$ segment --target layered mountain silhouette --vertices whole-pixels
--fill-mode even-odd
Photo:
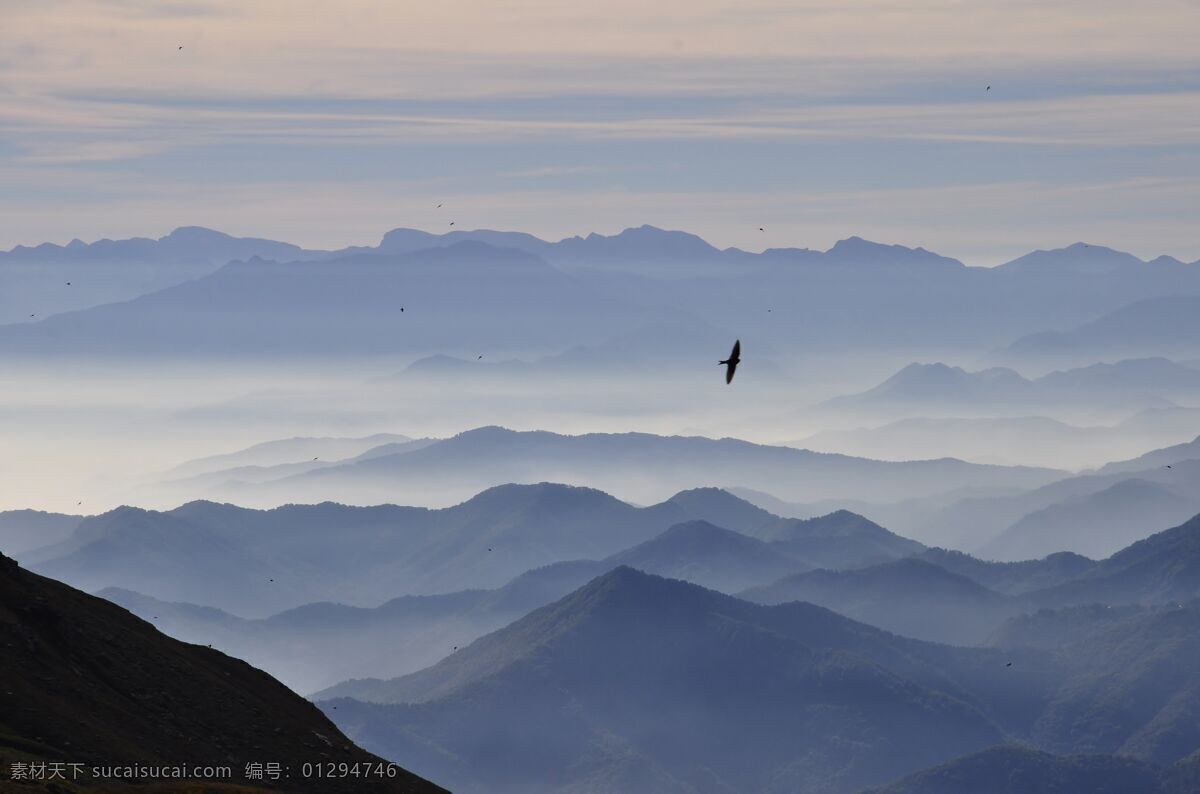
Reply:
[[[692,521],[673,526],[655,538],[611,557],[606,561],[616,566],[627,566],[652,574],[688,581],[723,592],[732,592],[777,578],[791,572],[807,569],[810,565],[768,543],[714,525],[706,521]]]
[[[266,670],[298,693],[309,693],[348,678],[388,678],[414,672],[437,662],[457,649],[575,590],[612,566],[596,561],[572,561],[533,570],[494,590],[470,590],[430,596],[401,596],[370,609],[329,602],[305,604],[265,618],[246,619],[215,608],[186,603],[168,602],[122,588],[105,588],[96,594],[120,605],[174,637],[188,642],[212,646]]]
[[[1148,780],[1175,785],[1193,773],[1191,755],[1200,740],[1190,706],[1196,702],[1195,643],[1200,642],[1200,602],[1152,607],[1078,607],[1038,612],[1001,628],[991,651],[919,642],[876,630],[802,601],[762,607],[678,581],[661,579],[622,567],[601,576],[574,593],[452,654],[427,670],[393,680],[351,680],[315,695],[369,750],[412,760],[413,768],[458,790],[543,790],[567,786],[590,791],[685,791],[726,786],[742,791],[852,791],[933,767],[899,786],[958,781],[972,790],[977,775],[1009,771],[997,785],[1046,785],[1046,775],[1082,780],[1097,769],[1113,769],[1114,781]],[[1039,755],[1030,759],[987,756],[947,763],[1011,740],[1050,754],[1121,756],[1123,766],[1068,765]],[[941,594],[959,598],[980,590],[958,578]],[[901,733],[932,730],[937,738],[912,749]]]
[[[303,764],[338,763],[379,765],[384,761],[356,747],[316,708],[261,671],[209,648],[180,643],[115,605],[19,568],[13,560],[0,554],[0,659],[6,674],[0,692],[0,751],[5,756],[7,778],[9,762],[71,762],[83,764],[85,777],[92,766],[230,766],[233,777],[217,783],[240,783],[252,790],[261,782],[245,779],[246,763],[271,761],[289,769],[289,791],[361,791],[362,780],[304,777]],[[380,791],[431,792],[442,790],[399,768],[395,777],[380,776],[372,787]]]
[[[1160,357],[1127,359],[1052,372],[1030,380],[1012,369],[1000,367],[971,371],[941,363],[912,363],[866,392],[834,398],[818,407],[827,414],[866,414],[889,417],[931,416],[933,411],[953,417],[999,418],[1126,413],[1163,406],[1170,399],[1194,400],[1200,393],[1200,370]]]
[[[186,356],[203,360],[264,356],[320,357],[332,355],[431,352],[431,348],[475,348],[483,337],[494,351],[555,350],[561,344],[595,342],[607,337],[614,326],[633,325],[649,313],[617,298],[609,297],[523,252],[464,241],[456,245],[394,256],[361,254],[338,258],[281,263],[257,258],[230,263],[203,277],[127,301],[48,317],[45,321],[0,329],[0,353],[19,355],[95,355],[129,357]],[[545,328],[555,327],[555,345],[545,342]],[[472,290],[461,290],[463,282],[472,283]]]
[[[77,528],[83,517],[79,516],[31,510],[0,511],[0,548],[12,555],[17,555],[34,549],[63,541]]]
[[[842,571],[819,570],[791,575],[770,585],[750,588],[738,596],[757,603],[774,604],[803,601],[826,607],[838,613],[902,635],[938,642],[968,645],[981,643],[1003,619],[1019,612],[1019,606],[1010,599],[987,589],[968,577],[950,572],[925,560],[909,558],[861,569]]]
[[[1196,427],[1200,411],[1184,408],[1149,408],[1110,425],[1077,425],[1044,416],[1008,416],[988,417],[922,416],[896,420],[879,426],[839,430],[826,430],[787,444],[799,448],[895,461],[954,457],[972,462],[1005,465],[1037,465],[1076,470],[1092,468],[1100,461],[1111,461],[1139,454],[1148,447],[1171,444]]]
[[[1063,478],[1035,489],[981,489],[887,504],[846,502],[849,506],[923,542],[973,552],[993,559],[1022,560],[1063,550],[1080,552],[1093,557],[1105,556],[1145,536],[1148,528],[1178,523],[1200,510],[1195,494],[1200,493],[1200,461],[1191,457],[1194,446],[1185,444],[1150,453],[1140,458]],[[1023,523],[1037,530],[1028,532],[1013,527]],[[794,506],[790,509],[819,507],[819,505]]]
[[[387,505],[362,508],[335,504],[291,505],[264,511],[204,502],[190,503],[165,513],[125,507],[85,520],[66,541],[22,555],[24,563],[90,591],[116,586],[164,600],[218,607],[240,616],[259,617],[320,600],[372,607],[403,594],[430,594],[500,587],[531,568],[572,560],[603,560],[652,540],[673,526],[697,519],[731,524],[748,536],[729,539],[746,553],[739,564],[724,556],[726,531],[696,533],[696,527],[675,532],[640,550],[649,565],[706,567],[711,575],[742,577],[761,564],[761,578],[737,587],[759,584],[804,567],[860,564],[903,556],[921,547],[849,513],[797,524],[783,521],[716,489],[684,493],[651,507],[637,508],[596,490],[544,483],[495,487],[453,507],[440,510]]]
[[[948,459],[894,463],[757,444],[730,438],[714,439],[695,436],[660,436],[643,433],[565,435],[542,431],[514,431],[499,427],[482,427],[419,448],[407,447],[390,454],[370,454],[356,459],[273,480],[227,484],[211,496],[241,502],[329,499],[366,504],[397,499],[397,493],[411,499],[455,501],[492,486],[507,482],[555,481],[589,485],[640,503],[656,502],[678,491],[704,485],[749,483],[793,501],[855,499],[868,492],[881,499],[926,496],[971,486],[1034,488],[1059,478],[1062,473],[1042,468],[985,466]]]
[[[1200,515],[1178,526],[1156,533],[1121,550],[1069,581],[1031,594],[1040,604],[1073,604],[1096,602],[1107,604],[1150,603],[1181,603],[1200,597]]]
[[[0,253],[0,274],[7,288],[0,295],[0,323],[25,321],[34,312],[39,317],[129,299],[206,275],[233,260],[255,257],[292,261],[317,256],[318,252],[309,252],[291,244],[255,238],[239,238],[199,227],[182,227],[161,238],[102,239],[89,244],[76,239],[64,246],[47,243],[32,247],[18,246],[10,251]]]
[[[495,589],[472,588],[433,595],[406,595],[369,607],[324,602],[304,604],[267,617],[244,618],[238,613],[256,612],[282,595],[294,598],[295,571],[278,570],[265,583],[230,575],[217,599],[225,609],[143,594],[129,587],[161,584],[126,570],[107,573],[122,586],[108,586],[96,592],[154,622],[164,631],[186,641],[212,645],[261,666],[300,692],[309,692],[347,678],[392,677],[415,671],[437,661],[471,641],[569,593],[597,575],[623,565],[731,592],[772,582],[782,576],[836,560],[852,565],[900,557],[919,547],[851,514],[840,513],[802,523],[803,532],[791,531],[785,540],[766,541],[698,520],[678,522],[648,540],[601,559],[566,560],[530,570]],[[781,521],[715,488],[680,493],[667,503],[641,511],[597,512],[634,522],[670,517],[680,511],[717,516],[748,532],[775,533]],[[333,594],[360,592],[359,577],[380,578],[381,587],[404,588],[404,580],[375,574],[375,567],[361,565],[343,573],[340,583],[329,576],[327,585]],[[577,519],[568,510],[544,515],[545,526],[569,529]],[[491,539],[485,558],[500,558],[501,541]],[[184,569],[185,563],[167,558],[157,566],[173,571]],[[231,514],[245,528],[258,517]],[[196,591],[207,583],[182,583],[174,588]],[[533,499],[534,510],[544,510],[545,500]],[[331,538],[329,558],[336,556]],[[383,569],[393,569],[384,557]],[[446,543],[458,543],[453,534]]]
[[[1140,538],[1146,526],[1170,526],[1200,512],[1200,495],[1163,483],[1134,477],[1121,480],[1099,491],[1059,502],[1025,516],[979,550],[981,555],[1013,560],[1039,557],[1057,549],[1067,548],[1092,557],[1102,557]]]
[[[850,511],[840,510],[823,517],[808,519],[779,519],[763,526],[754,533],[782,550],[799,555],[812,565],[827,568],[852,568],[913,555],[925,549],[920,543],[897,535],[867,519]]]
[[[9,270],[20,260],[58,291],[75,290],[77,281],[36,261],[38,256],[113,256],[122,263],[146,256],[156,279],[178,253],[204,261],[184,279],[169,278],[117,291],[98,307],[99,298],[63,303],[33,289],[14,292],[10,320],[36,314],[38,322],[0,332],[0,355],[68,354],[132,358],[163,355],[203,358],[324,357],[352,354],[466,355],[486,333],[494,357],[549,355],[614,337],[613,329],[646,326],[670,307],[723,305],[724,321],[750,334],[786,332],[800,341],[790,356],[825,354],[839,350],[903,350],[922,355],[1003,347],[1032,328],[1051,329],[1086,323],[1138,300],[1182,300],[1200,293],[1200,268],[1167,260],[1115,262],[1105,252],[1062,249],[1041,254],[1039,264],[974,269],[928,251],[847,238],[825,252],[788,248],[755,253],[716,249],[693,235],[644,226],[611,236],[591,235],[550,243],[522,234],[481,230],[437,235],[397,229],[379,245],[319,253],[269,241],[239,240],[204,229],[181,229],[159,241],[137,240],[13,250]],[[1170,312],[1186,317],[1186,305],[1130,310],[1158,316],[1125,355],[1169,355],[1188,346],[1179,335],[1187,327],[1165,319]],[[784,294],[797,296],[768,319],[766,309]],[[457,288],[465,279],[478,286],[467,295]],[[1080,260],[1104,262],[1081,273]],[[1090,349],[1116,352],[1098,341]],[[1174,347],[1148,348],[1171,339]]]
[[[943,569],[967,577],[996,592],[1008,595],[1018,595],[1055,586],[1079,576],[1094,566],[1096,561],[1070,552],[1056,552],[1043,558],[1012,562],[999,562],[983,560],[961,552],[934,547],[921,552],[915,557],[937,565]]]
[[[330,460],[343,460],[386,445],[406,442],[414,440],[398,434],[381,433],[358,438],[300,437],[263,442],[234,452],[219,454],[187,461],[174,468],[170,474],[174,476],[184,476],[232,470],[247,467],[269,467],[306,462],[319,458]]]
[[[498,632],[481,639],[426,671],[389,682],[349,682],[319,695],[321,706],[353,729],[356,739],[383,755],[421,754],[412,766],[457,791],[547,791],[571,787],[593,791],[651,791],[736,790],[847,791],[995,743],[1003,731],[982,705],[944,674],[948,666],[969,679],[988,667],[1003,668],[1001,657],[992,651],[958,651],[894,637],[804,603],[765,608],[680,582],[657,578],[622,567]],[[1025,678],[1020,691],[1001,681],[998,686],[1026,705],[1041,698]],[[350,697],[395,704],[369,706]]]
[[[1200,298],[1193,290],[1191,294],[1156,297],[1130,304],[1066,331],[1049,331],[1023,336],[997,355],[1000,360],[1035,363],[1081,361],[1089,359],[1154,355],[1189,356],[1200,342]]]

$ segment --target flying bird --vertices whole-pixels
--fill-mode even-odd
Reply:
[[[990,91],[991,86],[989,84],[984,91]]]
[[[1169,469],[1173,468],[1172,465],[1168,464],[1165,468]]]
[[[761,232],[765,230],[764,229],[763,227],[759,227],[759,231]]]
[[[726,383],[729,384],[733,379],[736,368],[740,362],[740,340],[736,340],[729,358],[725,360],[719,361],[719,365],[726,365]]]
[[[1011,661],[1006,664],[1006,667],[1011,667],[1013,663]]]
[[[484,357],[481,355],[480,354],[477,358],[477,360],[480,360]]]
[[[440,203],[437,206],[437,208],[440,208],[444,205]]]
[[[183,48],[183,47],[181,44],[178,48],[178,50],[182,50]]]
[[[455,224],[452,220],[449,224],[450,226],[454,226]]]

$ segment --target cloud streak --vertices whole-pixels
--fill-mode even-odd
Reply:
[[[762,225],[749,218],[722,218],[689,197],[774,219],[773,208],[800,205],[838,229],[900,233],[894,208],[865,197],[887,195],[929,203],[910,220],[931,233],[953,216],[982,238],[964,249],[988,259],[1001,255],[997,235],[935,197],[972,189],[1016,202],[989,206],[993,222],[1011,237],[1011,252],[1028,249],[1045,225],[1007,185],[1027,185],[1036,197],[1098,184],[1167,184],[1173,201],[1200,203],[1200,76],[1192,34],[1200,25],[1200,5],[1175,3],[1057,2],[726,2],[719,0],[569,4],[520,0],[502,5],[468,0],[413,6],[364,0],[336,4],[272,0],[254,3],[45,0],[7,3],[0,41],[0,169],[25,205],[0,227],[0,246],[76,236],[81,215],[101,234],[122,234],[133,211],[169,225],[203,222],[252,194],[265,227],[307,232],[307,243],[361,242],[360,234],[388,224],[371,203],[425,187],[477,201],[483,225],[578,232],[611,224],[670,199],[698,213],[694,223],[675,212],[674,223],[741,245],[737,227]],[[1129,220],[1102,227],[1125,236],[1107,242],[1140,250],[1180,246],[1188,234],[1164,198],[1150,195]],[[1084,202],[1049,213],[1066,229],[1087,229],[1099,204]],[[291,190],[309,184],[325,196],[327,219]],[[306,218],[303,224],[272,220],[285,205]],[[611,196],[620,196],[629,212],[613,213]],[[964,235],[952,227],[946,239],[956,246]]]

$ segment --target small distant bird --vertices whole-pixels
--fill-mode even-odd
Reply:
[[[453,650],[457,650],[457,646],[453,646]]]
[[[740,340],[736,340],[729,358],[725,360],[719,361],[719,365],[726,365],[726,383],[730,384],[734,376],[736,368],[740,362]]]
[[[67,287],[68,286],[71,286],[71,282],[66,282]]]
[[[483,357],[482,355],[478,355],[477,360],[481,360]]]
[[[437,206],[437,208],[440,208],[444,205],[440,203]]]
[[[991,86],[989,84],[984,91],[990,91]]]
[[[1173,468],[1172,465],[1168,464],[1165,468],[1169,469]]]
[[[36,314],[30,314],[29,316],[32,318],[36,316]]]
[[[183,48],[183,47],[181,44],[179,47],[178,45],[178,50],[182,50]]]
[[[268,581],[273,583],[274,581],[273,577],[272,579],[271,577]]]
[[[320,458],[316,457],[315,457],[311,460],[316,461]]]
[[[489,547],[488,550],[490,553],[492,550],[492,548]]]
[[[1006,667],[1011,667],[1013,663],[1011,661],[1006,664]]]
[[[449,224],[450,226],[454,226],[455,224],[452,220]]]
[[[765,230],[764,229],[763,227],[759,227],[759,231],[761,232]]]
[[[400,307],[401,314],[402,313],[405,311],[404,307]]]

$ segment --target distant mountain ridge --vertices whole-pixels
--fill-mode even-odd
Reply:
[[[983,466],[950,459],[892,463],[753,443],[731,438],[714,439],[700,436],[661,436],[645,433],[591,433],[567,435],[543,431],[516,431],[493,426],[473,429],[419,448],[336,465],[268,482],[233,484],[211,495],[238,501],[278,502],[298,498],[325,498],[362,503],[378,503],[405,493],[450,501],[503,482],[559,480],[599,488],[639,503],[653,503],[676,491],[702,486],[748,482],[794,500],[854,498],[868,489],[881,498],[926,495],[969,485],[1032,487],[1056,480],[1058,473],[1047,469]]]
[[[459,791],[545,791],[568,783],[594,791],[690,791],[701,785],[762,792],[770,782],[791,791],[845,791],[929,764],[931,758],[951,756],[994,743],[999,732],[978,707],[957,699],[953,685],[939,684],[930,665],[947,651],[872,630],[811,605],[757,606],[690,585],[618,568],[561,600],[459,651],[434,667],[403,679],[359,687],[352,682],[318,696],[327,712],[352,725],[358,741],[386,755],[422,754],[413,767]],[[890,750],[838,739],[882,730],[891,742]],[[354,694],[397,705],[368,705],[345,698]],[[508,721],[520,703],[528,719],[516,726]],[[984,663],[992,653],[966,650],[963,655]],[[900,725],[925,738],[920,744],[906,739]],[[506,739],[497,746],[495,730],[507,722]],[[871,700],[852,694],[865,688],[876,695]],[[703,709],[689,716],[682,702]],[[695,767],[697,757],[706,758],[706,769]],[[469,767],[453,760],[470,755]]]
[[[716,489],[683,493],[649,507],[637,508],[598,490],[545,483],[494,487],[454,507],[436,510],[390,505],[354,507],[329,503],[256,510],[199,501],[165,512],[123,508],[85,519],[67,540],[23,554],[25,564],[91,591],[115,586],[168,601],[214,606],[239,615],[257,617],[320,600],[369,607],[405,594],[424,595],[501,587],[530,568],[585,559],[601,561],[658,538],[637,553],[666,566],[685,559],[688,565],[705,564],[713,576],[747,575],[761,566],[762,578],[737,587],[760,583],[804,567],[861,564],[903,556],[922,547],[848,513],[800,523],[783,521]],[[724,522],[730,529],[660,535],[673,527],[700,519]],[[740,575],[713,548],[731,544],[745,551]]]
[[[0,331],[0,353],[17,356],[73,353],[112,356],[177,354],[204,357],[220,352],[241,357],[399,353],[463,355],[488,327],[494,356],[552,355],[572,346],[600,343],[615,328],[647,325],[667,307],[712,305],[720,296],[728,323],[751,332],[803,331],[793,356],[872,345],[905,350],[1001,348],[1033,328],[1070,327],[1138,301],[1200,294],[1200,268],[1160,258],[1149,263],[1128,261],[1097,274],[1053,267],[973,268],[923,249],[879,244],[851,236],[823,252],[782,247],[759,253],[713,247],[695,235],[643,226],[612,235],[588,235],[550,243],[522,233],[481,230],[435,235],[414,230],[392,230],[378,247],[360,246],[334,251],[307,251],[271,241],[241,240],[204,229],[182,229],[158,241],[123,241],[45,250],[71,257],[114,247],[156,251],[146,265],[158,273],[179,246],[210,257],[190,277],[66,304],[55,296],[81,285],[43,267],[44,282],[35,293],[16,290],[10,319],[34,320],[26,328]],[[464,278],[473,278],[492,301],[472,303],[457,288]],[[801,296],[769,318],[766,311],[785,292]],[[404,303],[421,313],[402,324],[391,313]],[[1041,257],[1074,262],[1080,253],[1062,248]],[[863,288],[862,270],[869,269],[878,285]],[[548,345],[543,330],[554,326],[559,345]],[[27,257],[38,248],[10,251],[9,259]],[[739,286],[734,297],[728,288],[733,279]],[[529,315],[536,323],[513,322]]]

